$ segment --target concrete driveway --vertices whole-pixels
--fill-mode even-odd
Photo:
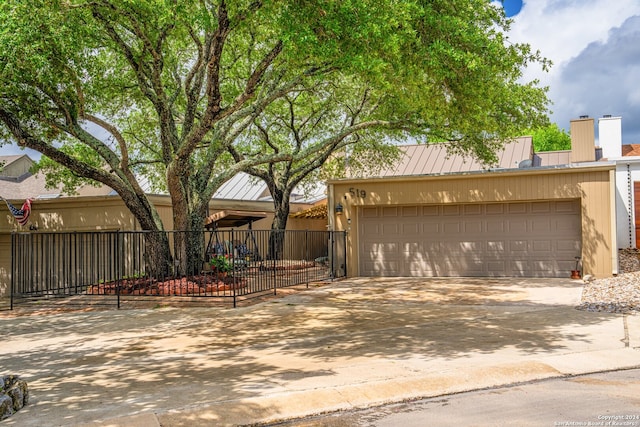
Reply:
[[[455,279],[357,278],[317,286],[241,308],[173,308],[102,311],[11,317],[9,312],[0,312],[0,326],[3,332],[0,355],[0,374],[19,374],[28,382],[31,392],[30,404],[2,423],[7,426],[80,425],[103,426],[178,426],[241,425],[457,392],[546,378],[640,366],[640,320],[638,316],[576,311],[583,284],[566,279]]]

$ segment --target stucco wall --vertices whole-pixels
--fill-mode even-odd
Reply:
[[[575,167],[564,169],[541,169],[537,170],[492,172],[451,176],[399,177],[384,179],[342,180],[329,182],[330,206],[328,211],[333,213],[329,223],[334,230],[348,230],[347,252],[348,262],[348,276],[358,275],[358,206],[450,204],[576,199],[580,199],[582,214],[582,247],[583,273],[603,277],[616,272],[615,216],[614,187],[614,166],[609,164]],[[335,215],[335,206],[338,202],[345,208],[342,215]]]

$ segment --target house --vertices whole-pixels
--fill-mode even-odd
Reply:
[[[11,256],[11,233],[17,231],[34,232],[140,230],[140,226],[117,194],[106,186],[95,187],[87,186],[80,188],[75,196],[63,196],[58,188],[47,189],[43,175],[34,175],[29,171],[34,162],[27,155],[17,156],[0,156],[0,164],[4,164],[0,182],[0,195],[19,208],[27,197],[33,199],[29,225],[20,228],[3,202],[0,209],[4,209],[0,218],[0,297],[7,295],[10,284]],[[244,174],[239,174],[220,188],[209,203],[209,209],[211,213],[232,211],[236,214],[257,212],[264,213],[251,223],[253,229],[270,229],[273,216],[273,204],[265,184]],[[303,215],[309,209],[327,203],[323,187],[309,193],[294,194],[291,203],[291,218],[288,222],[287,230],[315,230],[326,231],[327,217]],[[149,195],[150,200],[156,207],[167,230],[173,230],[171,199],[166,195]]]
[[[406,150],[406,156],[396,169],[365,178],[332,180],[328,182],[330,230],[347,230],[347,275],[352,276],[465,276],[488,277],[568,277],[578,264],[584,275],[607,276],[617,273],[615,163],[598,159],[594,144],[594,119],[583,117],[571,122],[572,151],[556,153],[533,153],[531,138],[520,138],[507,145],[498,155],[500,160],[496,167],[484,168],[461,156],[447,156],[442,146],[417,146]]]
[[[633,144],[622,145],[622,125],[620,117],[606,116],[599,119],[599,136],[598,141],[607,159],[615,163],[616,185],[616,216],[617,248],[640,248],[640,146]]]
[[[531,137],[522,137],[509,142],[498,154],[498,163],[488,168],[469,157],[449,154],[444,144],[403,146],[404,156],[398,164],[369,177],[330,180],[327,184],[328,204],[322,191],[293,203],[290,225],[292,229],[326,229],[347,231],[347,275],[352,276],[465,276],[488,277],[569,277],[574,269],[599,277],[617,274],[617,247],[627,247],[632,214],[621,209],[622,181],[621,168],[634,159],[628,156],[620,163],[605,136],[600,134],[601,147],[595,147],[594,119],[582,117],[571,122],[572,150],[543,153],[534,152]],[[117,196],[97,195],[85,197],[38,200],[34,205],[34,216],[41,230],[88,229],[136,229],[136,223]],[[272,212],[267,190],[245,175],[237,175],[217,192],[211,204],[212,212],[222,210]],[[165,196],[151,196],[169,229],[171,222],[169,199]],[[15,227],[9,214],[7,223],[0,222],[0,245],[6,245],[2,232]],[[255,223],[253,228],[269,228],[270,217]],[[620,223],[627,224],[625,241],[621,237]],[[3,272],[4,260],[0,259],[0,288]],[[638,156],[638,178],[640,182],[640,160]],[[601,133],[606,130],[601,121]]]

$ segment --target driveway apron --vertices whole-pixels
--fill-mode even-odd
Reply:
[[[541,379],[639,366],[640,324],[637,316],[577,311],[583,283],[566,279],[474,279],[358,278],[316,285],[288,295],[237,308],[199,307],[112,310],[14,317],[10,312],[0,312],[0,323],[3,333],[0,355],[0,374],[18,374],[29,383],[31,403],[2,423],[8,426],[76,425],[99,426],[156,426],[239,425],[283,419]]]

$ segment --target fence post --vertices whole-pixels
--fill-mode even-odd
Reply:
[[[115,248],[115,268],[117,279],[116,285],[117,303],[117,309],[121,308],[120,292],[121,284],[121,279],[122,275],[119,267],[120,241],[119,239],[120,235],[120,230],[116,230],[116,236],[115,234],[116,239]]]
[[[305,231],[305,261],[304,259],[305,264],[310,262],[309,256],[309,252],[308,235],[309,231],[307,228]],[[309,288],[309,274],[307,266],[305,265],[304,269],[306,288]]]
[[[10,310],[13,310],[14,304],[15,277],[15,246],[16,248],[15,241],[15,232],[12,232],[11,235],[12,236],[11,241],[11,280],[10,303]]]
[[[347,231],[343,231],[342,234],[343,257],[343,264],[344,266],[343,273],[342,277],[347,277],[347,248],[346,243],[347,235]]]
[[[277,293],[277,272],[276,270],[277,266],[276,257],[277,259],[276,252],[276,239],[271,237],[273,236],[271,234],[269,237],[271,244],[271,255],[273,263],[273,283],[274,295],[278,294]],[[272,229],[272,233],[274,232]],[[277,233],[277,229],[275,232]]]
[[[335,260],[336,256],[335,237],[335,231],[329,231],[330,235],[330,278],[332,282],[335,277]]]
[[[236,308],[237,306],[236,280],[235,276],[236,272],[235,263],[235,247],[234,249],[235,241],[235,231],[232,227],[231,231],[230,242],[230,252],[232,271],[232,279],[231,284],[233,300],[233,307]]]

